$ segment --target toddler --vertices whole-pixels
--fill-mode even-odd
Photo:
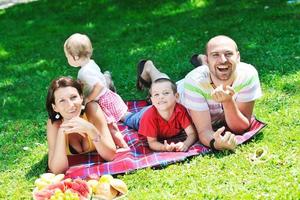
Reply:
[[[64,44],[64,51],[69,64],[74,67],[80,67],[77,78],[84,84],[84,88],[85,104],[91,101],[97,101],[102,109],[106,118],[108,125],[108,127],[112,135],[115,144],[121,148],[129,148],[123,137],[116,123],[121,120],[126,114],[128,109],[126,105],[119,95],[115,93],[108,88],[106,79],[104,75],[101,71],[99,67],[91,58],[93,50],[91,42],[87,35],[75,33],[66,40]]]

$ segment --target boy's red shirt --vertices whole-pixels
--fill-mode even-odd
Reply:
[[[191,125],[191,119],[185,107],[178,103],[176,103],[173,114],[172,115],[168,121],[167,121],[161,117],[156,108],[153,106],[146,111],[141,118],[139,130],[138,129],[139,134],[143,135],[147,137],[151,137],[161,139],[169,138],[175,136],[181,132],[184,129]]]

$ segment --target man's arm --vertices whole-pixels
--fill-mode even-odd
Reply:
[[[231,101],[225,102],[223,104],[224,113],[225,117],[226,123],[231,130],[235,133],[238,134],[238,133],[242,133],[247,129],[248,129],[250,125],[250,121],[252,114],[255,102],[256,101],[246,102],[236,102],[232,99]]]
[[[255,100],[261,97],[262,93],[259,79],[258,74],[255,68],[251,65],[243,63],[240,63],[243,67],[245,71],[239,75],[242,81],[242,83],[236,85],[238,89],[237,88],[238,93],[234,101],[226,103],[222,103],[224,109],[225,117],[227,124],[231,130],[235,133],[241,133],[248,129],[250,125],[251,116],[253,115],[253,111],[255,103]],[[233,88],[227,85],[225,89],[225,94],[234,94],[235,92]]]
[[[212,128],[211,121],[211,117],[209,111],[200,111],[188,110],[190,111],[190,115],[195,126],[197,131],[200,142],[206,146],[209,146],[209,142],[213,139],[213,134],[214,132]]]
[[[221,86],[220,84],[212,93],[212,98],[217,102],[221,103],[223,107],[224,111],[225,119],[226,123],[228,126],[235,134],[242,133],[250,126],[250,121],[253,110],[254,105],[254,101],[246,102],[236,102],[233,97],[235,92],[233,88],[229,86],[228,85],[225,89],[222,84]]]
[[[227,132],[226,132],[225,136],[221,136],[221,134],[224,130],[225,128],[223,127],[219,129],[215,132],[213,131],[211,123],[211,119],[209,111],[198,111],[190,110],[190,114],[193,122],[194,122],[198,135],[200,142],[206,146],[210,146],[210,142],[214,139],[215,139],[214,146],[215,149],[219,150],[230,149],[230,150],[234,149],[237,145],[236,140],[233,133]]]

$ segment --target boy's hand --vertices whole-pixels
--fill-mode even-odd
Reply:
[[[176,146],[176,151],[179,151],[184,152],[188,150],[188,149],[187,145],[183,142],[179,142],[175,144]]]
[[[228,87],[227,85],[225,89],[221,83],[221,85],[214,89],[211,95],[214,101],[215,100],[216,102],[223,103],[232,99],[233,95],[235,94],[235,92],[233,88],[229,86]]]
[[[169,151],[174,151],[176,148],[176,146],[172,141],[169,145],[165,139],[164,142],[165,150],[171,152]]]

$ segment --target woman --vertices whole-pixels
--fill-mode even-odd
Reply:
[[[116,147],[110,134],[107,125],[104,115],[98,104],[94,102],[87,104],[85,109],[85,113],[82,115],[83,94],[82,85],[79,81],[66,77],[60,77],[60,78],[53,80],[49,88],[46,102],[46,106],[49,118],[47,124],[48,156],[48,164],[51,171],[56,174],[65,172],[69,167],[67,155],[77,154],[81,154],[97,150],[97,151],[101,157],[108,161],[112,160],[114,158],[116,151]]]

